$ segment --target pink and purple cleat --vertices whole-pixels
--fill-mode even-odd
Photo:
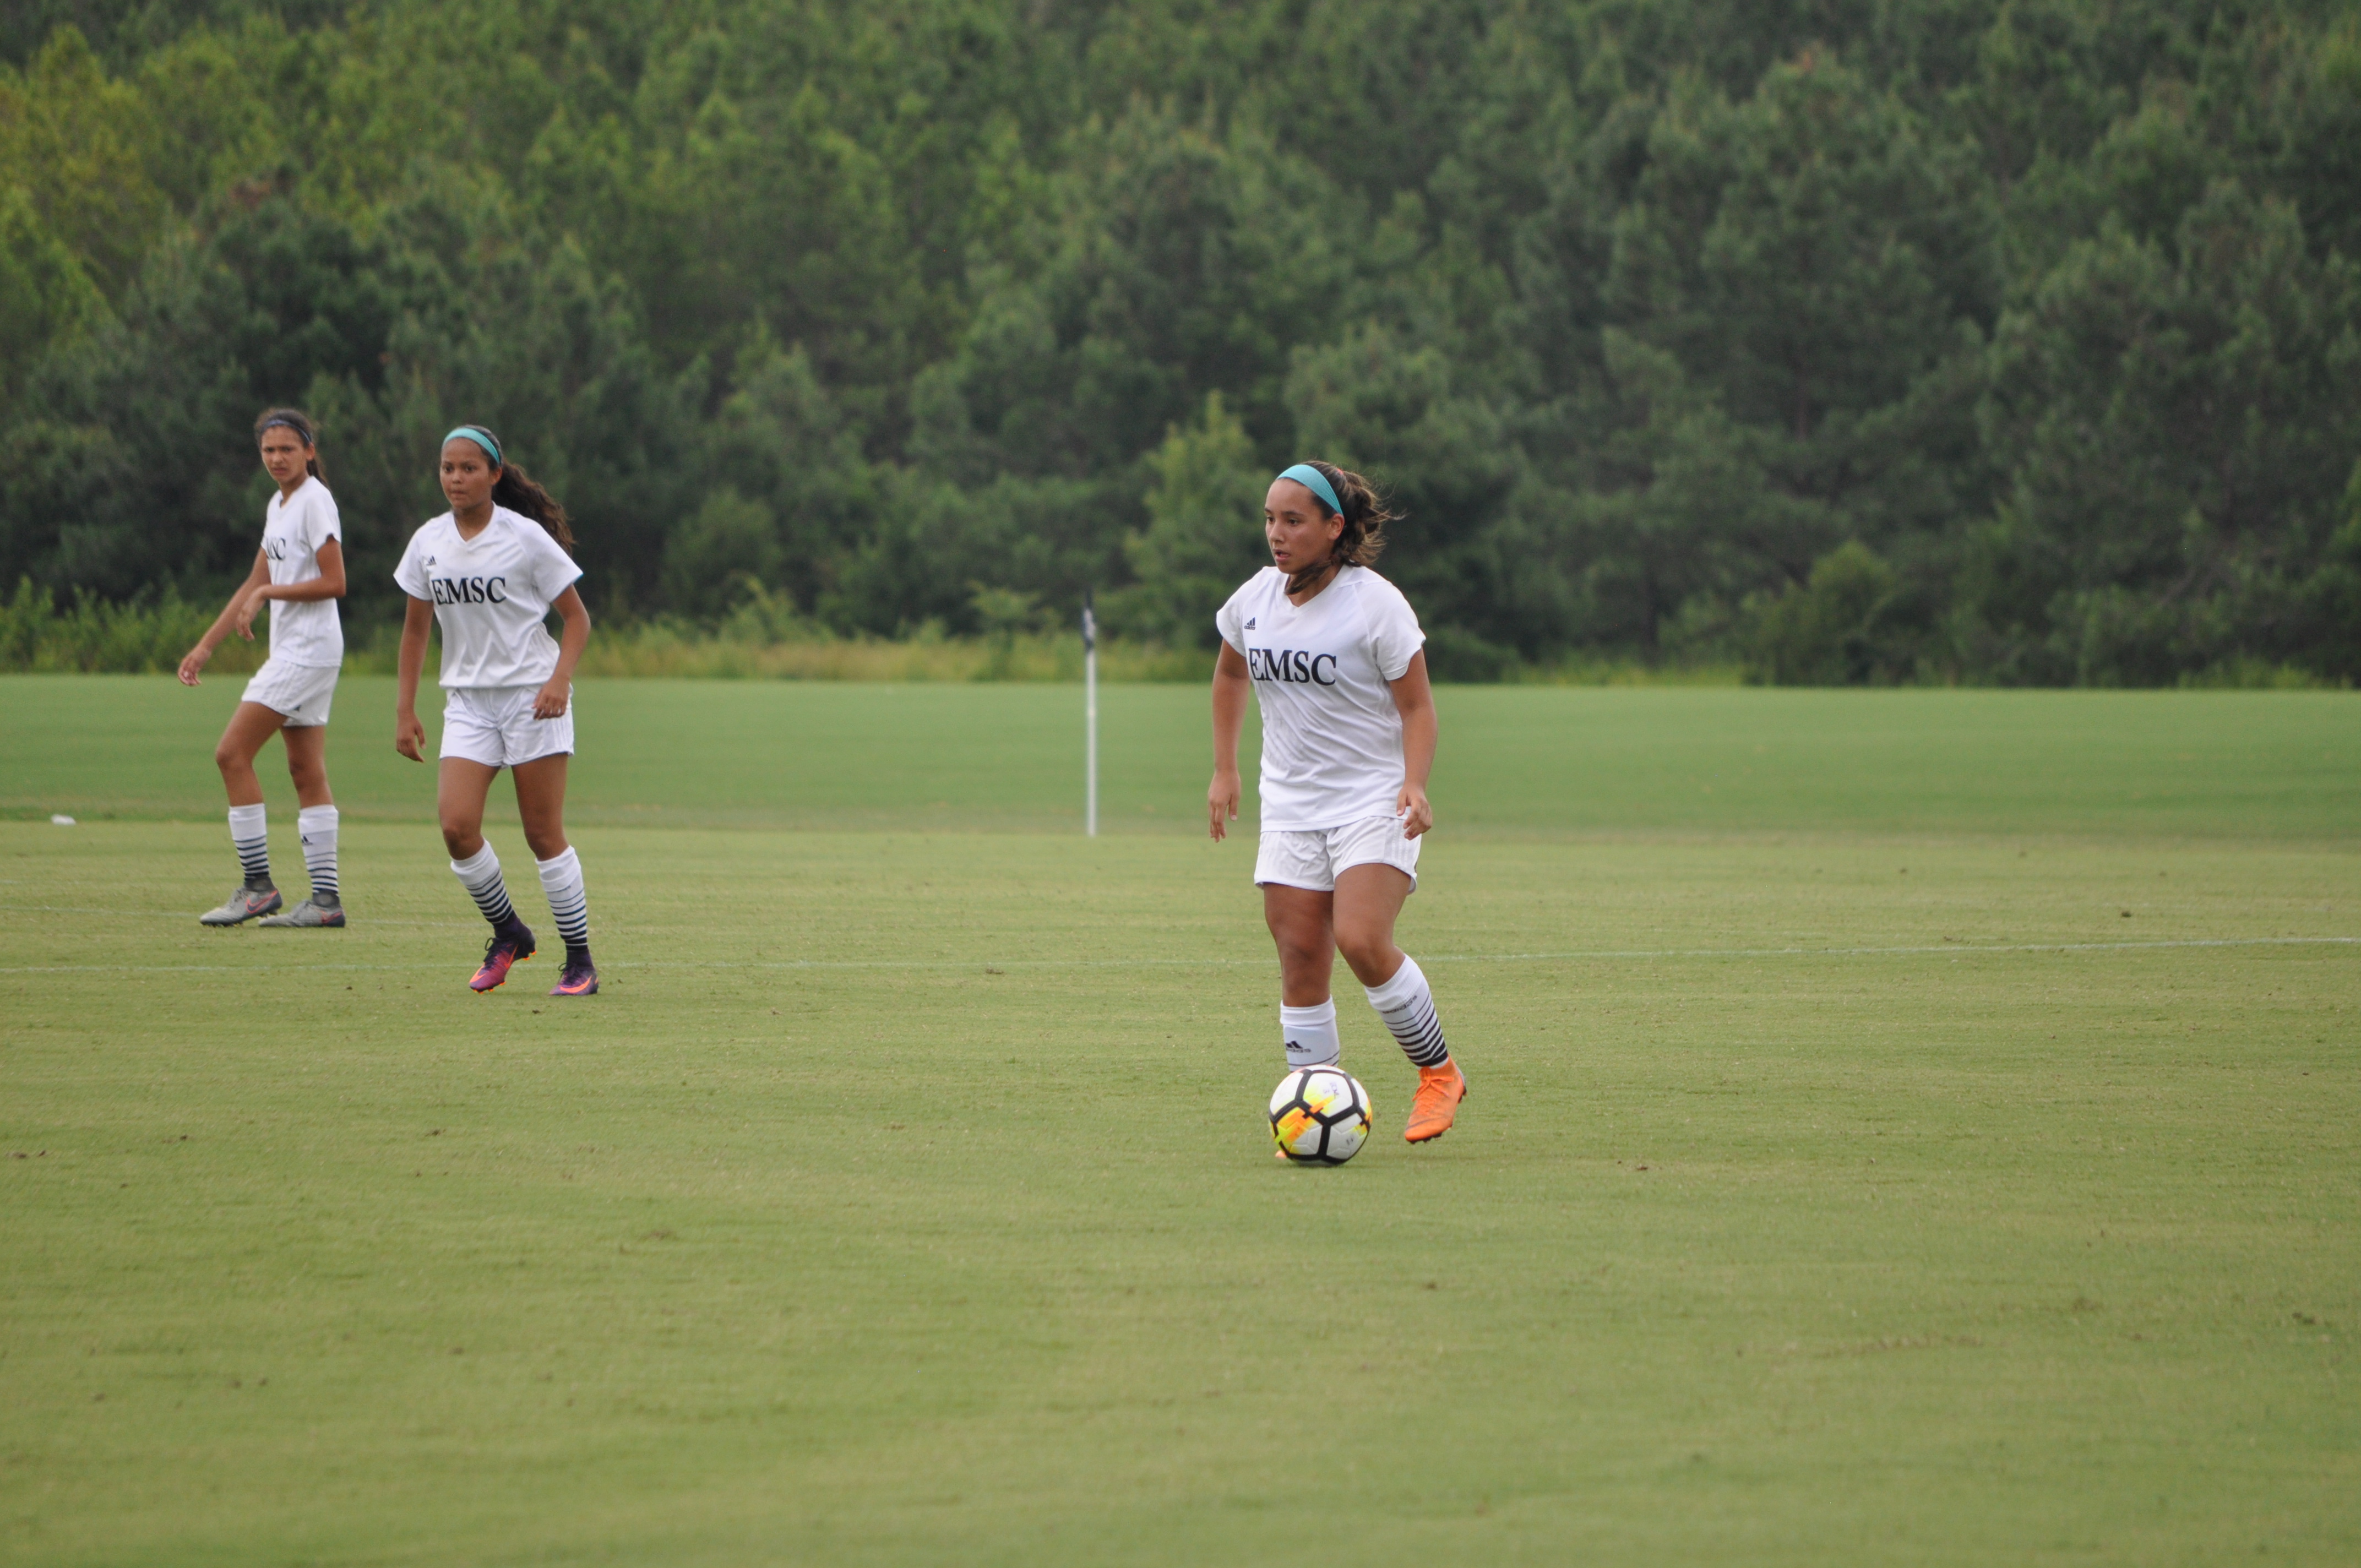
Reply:
[[[554,996],[584,996],[596,994],[598,990],[598,974],[586,950],[578,956],[570,953],[559,981],[548,994]]]
[[[480,967],[469,982],[470,990],[485,993],[503,984],[514,965],[531,959],[537,949],[532,931],[520,924],[510,930],[496,932],[489,940]]]

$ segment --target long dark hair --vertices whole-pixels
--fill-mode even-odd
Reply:
[[[507,454],[505,443],[487,425],[475,422],[467,426],[490,437],[501,454],[500,477],[495,482],[491,497],[493,503],[529,518],[540,524],[569,555],[576,543],[566,508]]]
[[[1372,565],[1386,547],[1385,526],[1400,516],[1388,509],[1371,483],[1363,475],[1313,458],[1307,463],[1328,479],[1342,505],[1341,513],[1333,513],[1315,491],[1312,499],[1323,516],[1341,515],[1344,527],[1325,561],[1290,576],[1290,592],[1301,592],[1333,567]]]
[[[254,427],[254,436],[258,444],[267,430],[274,425],[285,426],[307,446],[314,448],[314,455],[306,461],[307,471],[313,477],[325,480],[316,452],[315,427],[308,416],[296,409],[286,407],[273,407],[266,410],[257,416]]]

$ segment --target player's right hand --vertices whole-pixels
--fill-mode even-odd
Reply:
[[[201,672],[209,660],[211,650],[200,646],[187,653],[178,666],[177,674],[181,684],[192,687],[199,685]]]
[[[265,601],[261,589],[268,585],[251,585],[240,592],[233,606],[232,623],[238,635],[247,641],[254,641],[252,626]]]
[[[423,750],[426,739],[423,723],[413,712],[397,716],[395,744],[397,751],[405,757],[414,762],[423,762]]]
[[[1216,843],[1226,839],[1226,821],[1235,821],[1238,815],[1241,789],[1239,775],[1235,769],[1215,771],[1209,787],[1208,799],[1211,837]]]

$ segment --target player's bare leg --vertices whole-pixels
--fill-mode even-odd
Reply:
[[[1420,1082],[1403,1136],[1411,1143],[1428,1142],[1450,1129],[1467,1090],[1466,1078],[1451,1058],[1422,970],[1395,944],[1393,933],[1399,914],[1413,885],[1410,876],[1390,865],[1366,864],[1348,867],[1337,874],[1333,917],[1336,945],[1365,988],[1368,999],[1419,1072]]]
[[[500,769],[464,758],[442,757],[438,771],[438,817],[454,872],[493,929],[483,959],[469,983],[471,991],[485,992],[502,985],[513,966],[531,958],[537,949],[533,935],[516,916],[508,896],[498,857],[481,835],[481,823],[490,786]]]
[[[202,925],[228,927],[278,910],[283,903],[269,872],[264,795],[253,762],[271,736],[281,732],[284,716],[258,703],[240,702],[225,727],[214,756],[228,797],[231,835],[241,863],[242,883],[220,906],[200,916]]]
[[[1341,1052],[1331,986],[1335,947],[1331,917],[1332,894],[1268,883],[1262,886],[1267,923],[1278,951],[1282,978],[1281,1030],[1284,1048],[1290,1069],[1339,1062]],[[1283,1163],[1288,1157],[1283,1148],[1275,1157]]]
[[[1340,951],[1418,1072],[1421,1080],[1404,1136],[1411,1142],[1426,1142],[1448,1130],[1466,1092],[1466,1078],[1449,1054],[1422,971],[1393,942],[1394,925],[1413,884],[1407,874],[1391,866],[1364,863],[1339,872],[1334,893],[1266,884],[1266,916],[1281,960],[1283,1002],[1290,1007],[1310,1007],[1329,1001],[1334,958]]]

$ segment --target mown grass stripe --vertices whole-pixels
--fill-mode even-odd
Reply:
[[[1831,948],[1605,949],[1532,953],[1421,955],[1421,962],[1499,963],[1797,957],[1874,957],[1927,955],[2080,953],[2321,945],[2361,945],[2361,937],[2323,936],[2096,943],[2006,944]],[[605,964],[606,970],[1064,970],[1263,966],[1274,961],[1267,958],[1198,957],[1087,959],[621,960]],[[0,966],[0,974],[236,972],[276,966],[258,964]],[[340,971],[412,971],[448,968],[447,964],[305,964],[306,969]]]

